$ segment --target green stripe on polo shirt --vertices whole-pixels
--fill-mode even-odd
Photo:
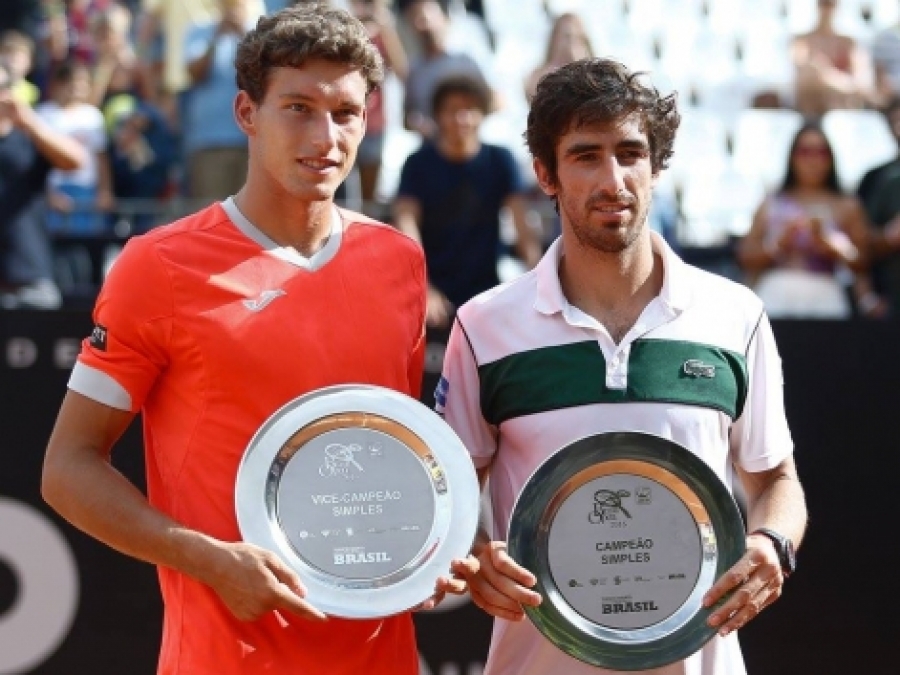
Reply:
[[[743,355],[723,348],[687,341],[657,340],[637,340],[632,344],[629,357],[627,389],[611,389],[606,386],[606,360],[595,340],[540,348],[517,353],[479,367],[482,412],[489,423],[496,425],[517,417],[566,408],[596,404],[663,402],[704,407],[721,411],[735,419],[740,416],[747,396],[748,380],[746,360]]]

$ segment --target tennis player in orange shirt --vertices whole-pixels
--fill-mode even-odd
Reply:
[[[47,450],[42,487],[44,498],[74,525],[123,553],[157,565],[165,608],[159,675],[283,675],[301,673],[415,675],[419,666],[410,614],[382,619],[353,621],[327,617],[306,601],[303,580],[272,553],[241,541],[234,511],[234,483],[242,452],[257,429],[279,407],[300,395],[328,385],[363,382],[418,396],[423,364],[426,275],[420,247],[394,229],[335,206],[332,195],[351,169],[366,126],[366,96],[382,81],[382,62],[361,24],[341,10],[289,9],[264,18],[242,39],[236,59],[238,87],[233,113],[249,140],[248,182],[235,196],[128,242],[96,301],[93,334],[85,340]],[[112,447],[139,411],[143,416],[148,488],[147,498],[110,465]],[[460,580],[440,579],[435,595],[463,590]]]

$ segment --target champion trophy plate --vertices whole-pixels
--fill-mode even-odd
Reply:
[[[744,555],[745,530],[739,510],[725,485],[699,457],[672,441],[645,433],[617,432],[589,436],[563,448],[540,465],[520,492],[510,520],[508,546],[511,557],[538,577],[534,589],[545,599],[539,607],[524,607],[529,618],[546,637],[569,655],[594,665],[615,670],[647,670],[680,660],[699,650],[717,631],[706,624],[711,608],[702,608],[702,598],[715,581]]]
[[[451,560],[467,556],[476,534],[479,510],[479,485],[469,454],[454,432],[430,409],[408,396],[378,386],[344,385],[321,389],[289,402],[268,419],[249,442],[238,471],[235,494],[237,519],[244,540],[275,552],[299,574],[308,591],[306,600],[327,614],[353,619],[388,616],[413,608],[433,595],[437,577],[449,574]]]

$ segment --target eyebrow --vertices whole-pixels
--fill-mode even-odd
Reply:
[[[565,156],[573,156],[588,152],[594,152],[602,149],[605,145],[598,143],[585,142],[583,143],[577,143],[569,147],[565,152]],[[649,151],[649,144],[643,140],[633,139],[625,139],[616,144],[615,149],[618,150],[626,149],[624,150],[632,149],[645,151]]]
[[[293,100],[313,103],[317,103],[317,99],[308,95],[297,92],[289,92],[278,95],[278,98],[284,100]],[[364,108],[366,104],[349,99],[343,99],[338,104],[338,106],[350,106],[358,108]]]

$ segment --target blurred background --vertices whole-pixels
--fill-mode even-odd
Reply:
[[[537,189],[523,137],[530,96],[540,76],[569,61],[588,55],[612,57],[641,72],[663,93],[677,92],[683,118],[670,167],[661,174],[650,222],[691,262],[756,286],[771,272],[791,270],[786,288],[801,297],[790,307],[770,304],[772,314],[885,317],[895,311],[892,264],[900,245],[900,226],[894,227],[900,199],[895,197],[900,110],[893,111],[900,91],[900,1],[888,0],[334,0],[363,20],[389,68],[386,82],[370,103],[369,130],[356,166],[338,196],[344,205],[393,223],[398,197],[422,200],[422,187],[401,182],[407,158],[425,145],[474,132],[482,143],[503,148],[515,158],[515,179],[490,226],[501,232],[496,259],[501,280],[519,274],[528,263],[514,245],[524,226],[546,247],[559,231],[555,213]],[[33,109],[49,127],[81,143],[90,156],[81,168],[48,170],[30,179],[26,189],[40,206],[31,211],[27,228],[9,223],[11,208],[0,212],[5,262],[0,271],[0,307],[89,307],[108,267],[127,238],[236,192],[243,181],[247,147],[229,112],[235,90],[232,60],[238,39],[261,14],[291,3],[272,0],[5,0],[0,22],[0,63],[7,64],[10,95]],[[490,92],[489,108],[463,129],[436,123],[431,98],[441,81],[455,76],[478,79]],[[798,291],[813,274],[846,295],[847,306],[818,310],[823,298]],[[27,258],[44,238],[53,252],[36,262]],[[1,180],[13,186],[16,162],[6,161]],[[785,183],[795,164],[802,182]]]

